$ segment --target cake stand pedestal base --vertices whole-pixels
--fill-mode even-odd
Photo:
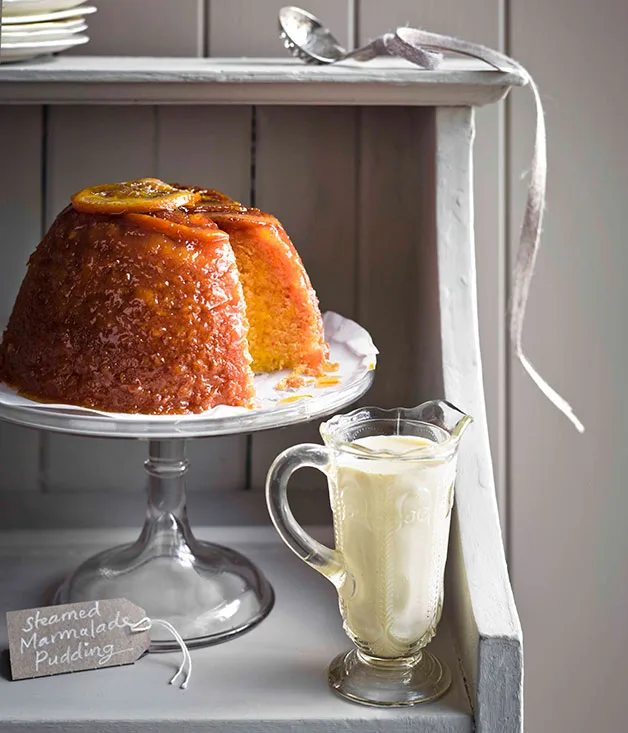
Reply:
[[[188,467],[183,439],[165,439],[149,441],[149,458],[144,465],[149,475],[149,499],[145,523],[139,538],[134,544],[110,549],[87,560],[60,586],[55,598],[55,603],[67,603],[110,598],[126,598],[144,609],[149,617],[165,619],[175,626],[190,648],[218,643],[243,633],[258,624],[270,611],[274,602],[273,590],[261,571],[248,559],[232,549],[196,540],[192,533],[187,518],[184,475]],[[151,651],[167,651],[178,649],[178,644],[155,627],[151,632]]]

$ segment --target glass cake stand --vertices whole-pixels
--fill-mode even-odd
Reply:
[[[144,465],[149,477],[148,505],[145,522],[139,537],[133,544],[115,547],[91,557],[76,569],[59,588],[55,600],[59,603],[124,597],[144,608],[150,617],[166,619],[175,625],[190,647],[211,645],[239,635],[255,626],[270,612],[274,601],[273,590],[261,571],[248,559],[232,549],[195,539],[187,518],[184,476],[188,468],[185,452],[185,439],[247,433],[301,423],[330,414],[347,406],[363,395],[371,385],[374,372],[370,371],[352,380],[345,381],[332,390],[317,390],[311,398],[262,410],[245,410],[234,416],[139,416],[114,418],[92,413],[28,405],[0,405],[0,419],[33,428],[83,436],[112,437],[147,440],[149,457]],[[162,651],[178,649],[178,644],[153,630],[151,650]]]

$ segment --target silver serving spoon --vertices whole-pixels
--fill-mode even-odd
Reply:
[[[294,6],[282,7],[279,13],[279,23],[280,37],[286,47],[291,54],[307,63],[320,65],[334,63],[350,58],[360,61],[365,61],[387,53],[383,43],[374,42],[352,52],[347,52],[328,29],[311,13]]]
[[[436,68],[442,59],[442,54],[415,46],[410,47],[408,43],[400,37],[399,33],[388,33],[353,51],[347,52],[321,21],[309,12],[294,6],[282,7],[279,13],[279,28],[281,41],[291,54],[307,63],[321,65],[335,63],[350,59],[363,62],[377,57],[390,55],[403,57],[427,69]]]

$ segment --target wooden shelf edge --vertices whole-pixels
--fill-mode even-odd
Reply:
[[[522,83],[516,75],[497,71],[479,61],[461,58],[447,61],[441,69],[434,71],[422,70],[408,63],[393,59],[362,64],[346,64],[335,66],[311,66],[289,59],[244,59],[59,56],[0,67],[0,103],[31,104],[191,104],[363,105],[480,106],[502,99],[511,86]]]

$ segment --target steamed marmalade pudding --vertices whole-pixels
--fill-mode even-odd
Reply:
[[[156,414],[199,413],[217,405],[250,406],[254,395],[252,374],[286,368],[313,375],[321,374],[328,356],[317,298],[300,259],[283,227],[275,218],[256,209],[248,209],[216,191],[172,186],[154,178],[99,186],[79,191],[53,224],[31,258],[0,347],[0,379],[32,399],[80,405],[113,412]]]

